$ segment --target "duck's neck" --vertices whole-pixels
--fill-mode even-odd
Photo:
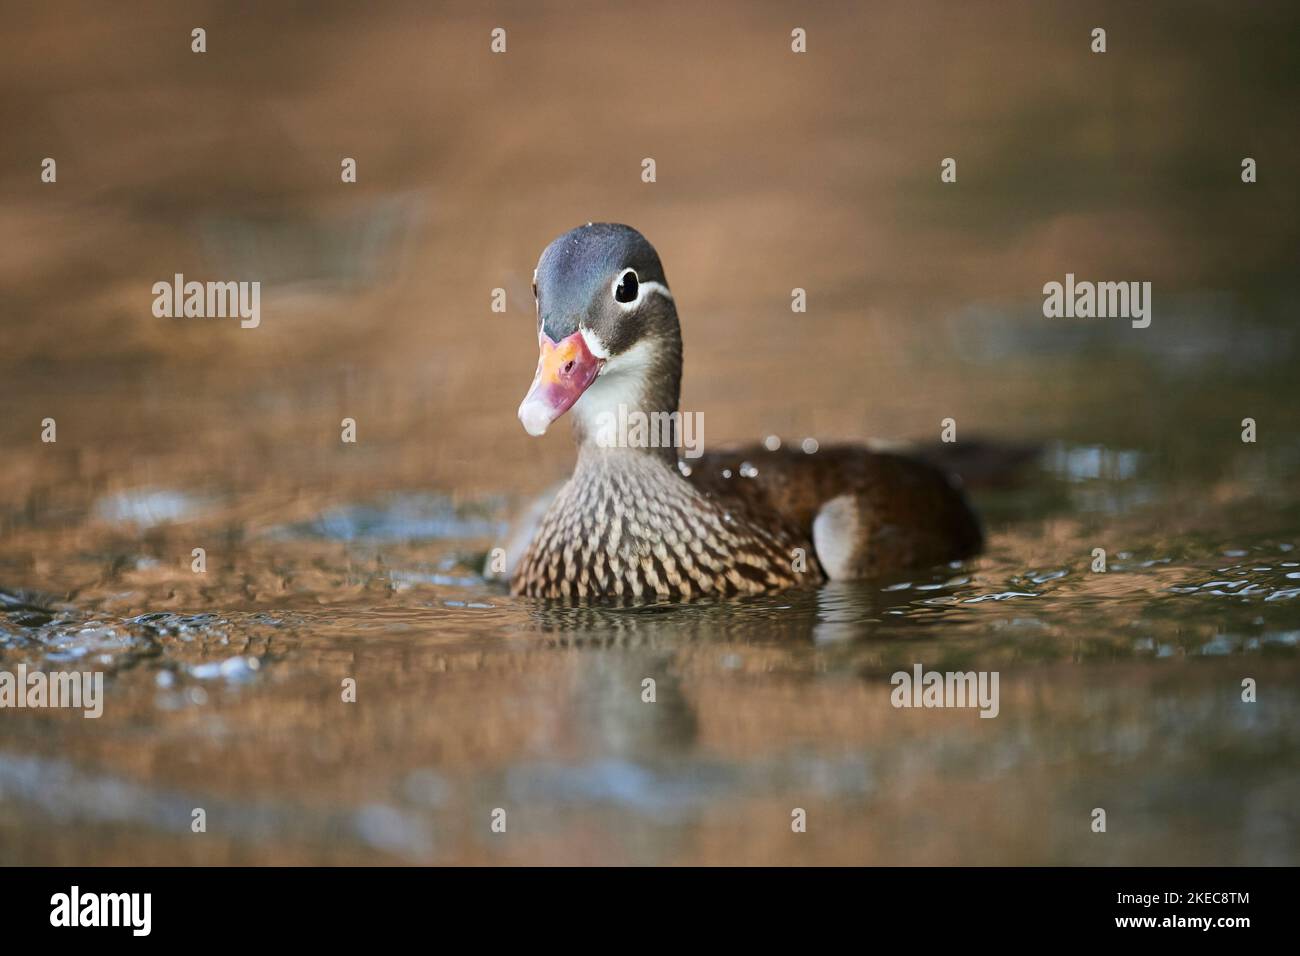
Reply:
[[[681,440],[680,420],[678,411],[682,360],[680,339],[648,338],[609,360],[604,371],[586,391],[572,409],[574,433],[579,447],[579,468],[586,463],[617,461],[620,455],[647,455],[675,465]]]

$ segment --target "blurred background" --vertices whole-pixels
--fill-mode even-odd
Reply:
[[[1296,863],[1298,505],[1296,87],[1300,10],[1288,3],[490,3],[83,3],[8,4],[0,47],[0,450],[0,664],[90,662],[110,673],[108,712],[98,723],[55,712],[0,714],[0,862],[601,862]],[[568,474],[574,452],[563,428],[533,441],[514,418],[537,359],[529,281],[539,253],[557,234],[591,219],[631,223],[658,247],[682,317],[686,354],[683,408],[705,413],[707,442],[938,438],[939,428],[1044,446],[1030,483],[977,498],[991,531],[988,555],[926,576],[785,599],[639,614],[549,609],[496,591],[475,573],[519,501]],[[888,672],[923,662],[1005,667],[998,721],[888,710]],[[178,273],[191,280],[261,280],[261,322],[154,318],[152,285]],[[1043,283],[1082,279],[1153,283],[1153,324],[1042,317]],[[1085,816],[1104,796],[1129,806],[1127,835],[1089,843]],[[1246,666],[1274,677],[1270,709],[1242,714],[1235,690]],[[837,824],[790,844],[789,807],[812,803]],[[486,812],[512,799],[526,836],[491,843]],[[648,718],[638,688],[647,672],[671,690]],[[339,717],[338,680],[361,675],[360,703]],[[1115,575],[1088,574],[1092,547],[1120,554]],[[189,834],[189,807],[213,806],[207,837]],[[356,419],[358,444],[339,442],[342,418]],[[1258,183],[1242,184],[1242,157],[1258,160]],[[507,53],[489,52],[492,28],[507,29]],[[196,546],[208,549],[209,573],[190,572]],[[340,182],[342,158],[357,159],[357,183]],[[790,312],[792,288],[807,289],[807,313]],[[939,182],[944,157],[957,159],[957,183]],[[792,28],[807,30],[807,54],[791,53]],[[41,183],[42,158],[57,159],[57,183]],[[1258,443],[1239,440],[1246,416],[1258,420]],[[56,419],[58,443],[40,442],[42,419]],[[190,52],[193,28],[207,30],[207,53]],[[1096,26],[1107,29],[1107,53],[1089,49]],[[507,289],[507,313],[490,311],[495,287]]]

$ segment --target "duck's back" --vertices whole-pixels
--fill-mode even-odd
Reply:
[[[861,577],[904,568],[959,559],[978,552],[983,541],[980,526],[953,474],[917,458],[873,450],[861,445],[831,445],[810,454],[786,447],[774,451],[758,446],[709,453],[687,463],[689,482],[712,500],[740,503],[748,513],[766,515],[816,540],[818,555],[832,577]]]

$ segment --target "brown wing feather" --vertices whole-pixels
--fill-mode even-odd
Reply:
[[[711,452],[689,463],[691,484],[720,501],[738,500],[753,514],[768,514],[804,534],[810,534],[817,514],[826,503],[845,494],[856,497],[861,514],[857,533],[874,538],[872,566],[879,569],[910,564],[951,560],[975,553],[982,545],[981,529],[955,477],[925,462],[900,455],[873,451],[859,445],[830,445],[810,455],[794,449],[769,450],[761,446]]]

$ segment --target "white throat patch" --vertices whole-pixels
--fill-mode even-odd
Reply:
[[[599,416],[606,412],[617,413],[620,404],[632,410],[641,407],[647,375],[656,353],[655,342],[648,340],[639,342],[620,355],[610,358],[608,351],[594,334],[582,329],[582,335],[593,355],[606,360],[598,376],[574,405],[571,412],[589,434],[593,434]]]

